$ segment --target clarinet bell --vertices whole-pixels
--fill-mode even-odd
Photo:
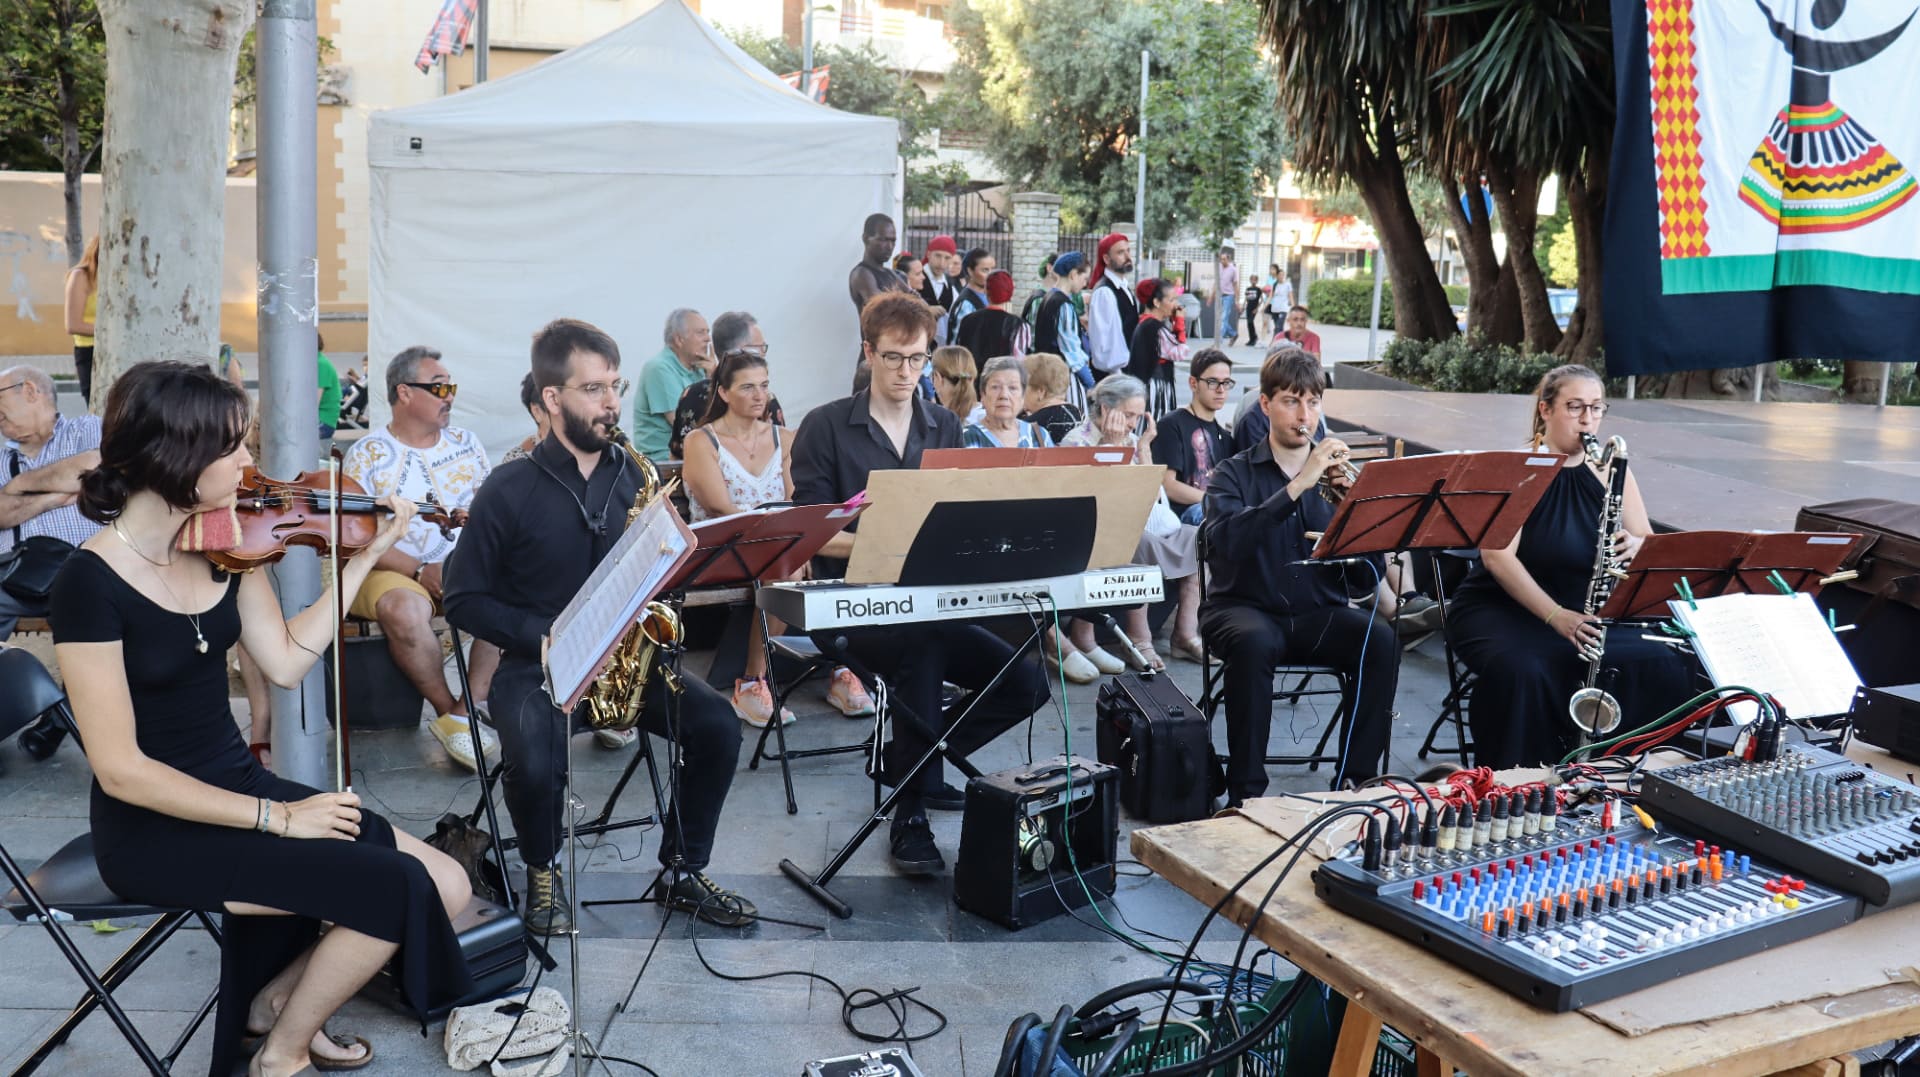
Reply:
[[[1603,736],[1612,732],[1620,723],[1622,715],[1619,703],[1611,694],[1597,687],[1581,688],[1571,697],[1568,708],[1570,719],[1587,736]]]

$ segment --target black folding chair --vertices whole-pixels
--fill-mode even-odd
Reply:
[[[810,637],[766,635],[768,680],[772,688],[774,718],[760,731],[748,764],[748,770],[757,770],[761,761],[778,762],[781,768],[788,814],[798,814],[791,768],[792,760],[860,752],[875,758],[875,743],[879,733],[877,721],[870,722],[867,736],[862,742],[803,749],[789,748],[779,715],[787,700],[806,682],[818,674],[832,670],[839,663],[834,657],[823,654]],[[770,736],[777,741],[777,749],[770,752],[767,747]],[[792,670],[789,676],[779,676],[781,668]],[[876,781],[875,796],[877,805],[881,795]]]
[[[217,925],[204,911],[167,908],[125,901],[111,891],[99,877],[89,833],[68,842],[36,870],[27,874],[0,843],[0,871],[14,888],[0,899],[0,908],[22,923],[36,918],[84,984],[85,992],[67,1017],[13,1073],[18,1076],[33,1073],[96,1008],[104,1009],[150,1074],[164,1077],[216,1004],[217,984],[164,1056],[156,1053],[112,994],[190,918],[198,921],[218,945],[221,937]],[[66,699],[45,668],[26,651],[0,647],[0,728],[16,728],[43,715],[79,738]],[[55,917],[55,910],[75,922],[111,919],[155,918],[126,951],[97,973]]]
[[[1430,554],[1436,598],[1440,605],[1445,662],[1448,674],[1449,690],[1417,754],[1422,761],[1433,755],[1458,757],[1463,767],[1471,767],[1473,747],[1467,722],[1468,709],[1477,675],[1465,665],[1455,648],[1450,621],[1447,613],[1448,591],[1441,557],[1459,557],[1471,562],[1477,555],[1472,551],[1436,551]],[[1441,748],[1436,740],[1449,722],[1453,727],[1456,747]]]

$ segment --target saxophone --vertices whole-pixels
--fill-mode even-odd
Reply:
[[[587,725],[596,730],[628,731],[634,728],[641,718],[645,687],[656,671],[673,693],[681,690],[678,675],[657,660],[659,650],[676,651],[683,637],[680,614],[666,603],[655,601],[647,603],[638,622],[626,630],[603,671],[586,695]],[[663,486],[656,466],[645,456],[635,451],[625,433],[614,426],[608,439],[624,451],[639,470],[642,482],[625,520],[629,528],[650,505],[671,493],[671,484]]]
[[[1600,515],[1594,570],[1589,584],[1584,613],[1592,616],[1605,604],[1622,572],[1612,552],[1613,537],[1621,527],[1628,454],[1624,440],[1617,436],[1610,438],[1604,448],[1592,433],[1583,433],[1581,437],[1587,457],[1606,476],[1607,492]],[[1586,655],[1588,666],[1583,686],[1572,695],[1567,709],[1572,720],[1585,737],[1604,736],[1618,727],[1622,717],[1621,705],[1611,694],[1596,686],[1605,645],[1606,626],[1601,624],[1601,640]]]

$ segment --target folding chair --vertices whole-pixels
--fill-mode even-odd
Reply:
[[[0,899],[0,907],[20,922],[37,919],[83,983],[86,991],[67,1017],[13,1073],[18,1077],[34,1072],[95,1008],[103,1008],[150,1074],[164,1077],[216,1004],[217,984],[164,1056],[156,1054],[112,994],[191,917],[203,925],[217,945],[222,937],[217,926],[206,912],[166,908],[125,901],[111,891],[99,877],[89,833],[69,841],[35,871],[27,874],[0,843],[0,871],[14,888]],[[0,648],[0,728],[18,727],[44,714],[51,714],[55,723],[78,736],[66,699],[45,668],[24,650]],[[120,956],[97,973],[54,917],[55,909],[75,922],[109,919],[156,918]]]
[[[1455,648],[1447,608],[1448,588],[1442,570],[1442,557],[1457,557],[1471,562],[1477,555],[1474,551],[1435,551],[1430,555],[1437,601],[1440,605],[1444,654],[1450,689],[1443,699],[1439,713],[1429,729],[1417,755],[1424,761],[1431,755],[1458,756],[1463,767],[1471,767],[1473,748],[1467,723],[1467,714],[1477,675],[1465,665]],[[1437,738],[1448,723],[1453,725],[1456,746],[1451,749],[1437,746]]]
[[[776,636],[766,635],[768,680],[772,688],[774,716],[760,732],[748,765],[748,770],[757,770],[760,761],[778,762],[781,766],[788,814],[798,814],[791,768],[792,760],[858,752],[873,754],[878,734],[877,723],[870,723],[869,735],[861,742],[798,750],[787,745],[784,726],[778,717],[787,700],[806,682],[822,671],[829,671],[839,663],[823,654],[815,643],[806,636]],[[775,673],[782,665],[798,668],[790,677],[779,677]],[[777,740],[777,750],[768,754],[767,743],[770,736]],[[881,797],[877,782],[875,788],[876,805]]]

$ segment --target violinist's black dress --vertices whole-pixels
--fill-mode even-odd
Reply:
[[[1568,715],[1568,702],[1585,677],[1587,664],[1572,644],[1511,598],[1483,562],[1478,562],[1447,604],[1448,630],[1464,663],[1479,676],[1468,707],[1476,764],[1497,768],[1554,763],[1577,744],[1577,731]],[[1583,610],[1593,570],[1599,521],[1607,489],[1589,467],[1563,467],[1523,526],[1516,554],[1521,564],[1546,593],[1565,609]],[[1618,699],[1624,716],[1619,732],[1643,724],[1685,701],[1691,695],[1689,663],[1667,645],[1644,640],[1639,625],[1624,625],[1608,633],[1598,685]]]
[[[91,822],[96,860],[103,880],[125,900],[220,913],[231,900],[295,912],[292,917],[224,917],[222,976],[211,1073],[223,1077],[233,1066],[249,1003],[260,988],[314,939],[322,921],[399,944],[400,989],[417,1011],[425,1012],[430,1001],[467,993],[471,978],[432,879],[420,861],[397,850],[391,824],[364,809],[358,841],[285,838],[244,829],[193,822],[134,806],[107,795],[96,781],[91,788]],[[49,618],[56,643],[122,642],[139,748],[149,757],[222,789],[283,802],[301,801],[319,791],[276,777],[256,763],[240,735],[228,702],[226,655],[239,638],[238,575],[232,577],[220,601],[197,619],[208,650],[199,654],[190,618],[161,608],[130,586],[98,556],[82,548],[69,557],[51,590]]]

